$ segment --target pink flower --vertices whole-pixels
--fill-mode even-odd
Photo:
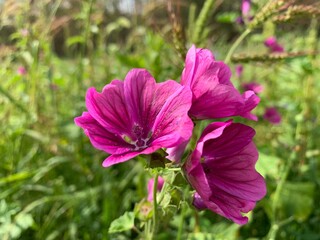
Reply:
[[[22,29],[21,28],[20,32],[23,37],[27,37],[29,34],[29,33],[28,29],[24,29],[26,28]]]
[[[270,107],[265,109],[265,114],[264,112],[263,118],[273,124],[280,124],[281,122],[281,116],[280,114],[275,107]]]
[[[148,181],[148,196],[147,200],[150,202],[154,201],[153,200],[153,192],[154,178],[153,178]],[[164,180],[160,175],[158,178],[157,189],[157,191],[160,192],[164,184]]]
[[[27,73],[26,69],[22,66],[20,66],[19,68],[18,66],[17,73],[17,74],[22,76],[27,74]]]
[[[215,122],[210,124],[203,132],[197,144],[195,149],[187,160],[184,169],[188,180],[191,185],[196,191],[193,203],[198,209],[209,209],[214,212],[231,220],[238,224],[244,224],[248,222],[248,217],[243,217],[241,213],[246,213],[250,211],[255,207],[255,203],[266,195],[266,185],[264,179],[255,169],[255,164],[258,158],[258,153],[252,139],[255,134],[253,129],[244,124],[228,122]]]
[[[237,65],[235,69],[236,71],[236,75],[239,79],[242,75],[243,71],[243,66],[241,65]]]
[[[242,84],[243,89],[247,91],[248,90],[250,90],[256,93],[256,94],[261,93],[264,89],[262,85],[258,83],[254,82],[249,82],[251,83],[246,83]]]
[[[284,50],[283,46],[278,43],[276,38],[273,36],[268,38],[267,38],[264,43],[265,45],[272,53],[276,52],[280,53],[285,51]]]
[[[256,120],[258,118],[249,112],[256,107],[260,99],[255,95],[253,91],[247,91],[242,96],[230,81],[231,72],[228,66],[222,62],[216,61],[211,52],[207,49],[196,49],[194,45],[189,49],[186,58],[185,67],[182,74],[181,81],[182,85],[191,87],[192,93],[192,105],[189,113],[193,118],[201,119],[224,118],[234,116],[240,116],[251,119]]]
[[[251,0],[242,0],[241,10],[242,12],[242,16],[248,16],[249,14],[249,13],[251,6]]]
[[[82,128],[95,148],[99,149],[111,154],[103,163],[104,168],[112,165],[126,161],[140,154],[149,154],[154,152],[161,148],[167,148],[174,147],[182,143],[182,139],[187,140],[191,137],[193,126],[192,120],[188,117],[188,111],[191,105],[192,93],[188,87],[184,87],[174,81],[170,80],[162,83],[156,83],[154,78],[145,69],[132,69],[127,75],[124,81],[114,80],[109,84],[104,87],[102,93],[97,92],[94,88],[89,88],[86,95],[86,106],[89,112],[84,112],[81,117],[75,117],[75,123]]]

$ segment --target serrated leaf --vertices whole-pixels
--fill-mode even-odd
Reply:
[[[134,213],[132,212],[125,212],[122,216],[114,220],[111,224],[109,228],[109,233],[113,233],[126,231],[132,229],[134,226]]]

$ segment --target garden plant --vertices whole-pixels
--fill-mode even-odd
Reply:
[[[54,0],[32,1],[5,0],[0,3],[1,14],[0,21],[0,117],[1,121],[0,132],[0,239],[86,239],[178,239],[198,240],[215,239],[285,239],[320,240],[320,79],[319,35],[320,2],[316,0],[301,1],[297,0],[185,0]]]

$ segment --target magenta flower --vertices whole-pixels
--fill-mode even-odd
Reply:
[[[264,112],[263,118],[273,124],[280,124],[282,119],[281,120],[281,116],[277,109],[274,107],[270,107],[265,109],[265,114]]]
[[[21,66],[19,68],[18,66],[17,73],[17,74],[22,76],[27,74],[27,69],[26,71],[25,67]]]
[[[239,79],[242,75],[243,71],[243,65],[237,65],[235,69],[236,71],[236,75]]]
[[[191,105],[192,93],[188,87],[184,87],[174,81],[170,80],[162,83],[156,83],[154,78],[145,69],[132,69],[127,75],[124,81],[114,80],[109,84],[104,87],[102,93],[97,92],[94,88],[89,88],[86,95],[86,106],[89,112],[85,112],[79,117],[75,118],[75,123],[82,128],[95,148],[99,149],[111,154],[103,163],[104,168],[112,165],[126,161],[140,154],[149,154],[154,152],[161,148],[167,148],[174,147],[182,143],[183,140],[189,140],[192,134],[193,124],[191,120],[188,116],[188,111]]]
[[[278,43],[276,38],[273,36],[268,38],[267,38],[264,43],[267,48],[273,53],[277,52],[279,53],[284,52],[284,50],[283,46]]]
[[[262,85],[258,83],[254,82],[249,82],[251,83],[246,83],[242,84],[243,89],[247,91],[250,90],[256,93],[257,94],[263,92],[264,89]]]
[[[147,200],[150,202],[154,201],[153,200],[153,192],[154,178],[153,178],[148,181],[148,187],[147,185],[148,191],[148,196]],[[157,191],[160,192],[164,184],[164,180],[160,175],[158,178],[157,189]]]
[[[252,139],[255,134],[253,129],[244,124],[228,122],[215,122],[210,124],[203,132],[193,152],[186,162],[184,169],[188,180],[191,185],[196,191],[193,203],[198,209],[203,209],[207,208],[214,212],[231,220],[238,224],[244,224],[249,220],[240,213],[246,213],[250,211],[255,207],[255,203],[266,195],[266,185],[264,179],[255,169],[255,164],[258,158],[258,153]]]
[[[251,0],[242,0],[241,10],[242,12],[242,16],[244,16],[244,17],[249,15],[249,13],[251,6]]]
[[[194,45],[189,50],[186,57],[185,67],[182,74],[181,81],[182,85],[191,87],[192,93],[192,105],[189,113],[193,118],[202,119],[222,118],[234,116],[240,116],[255,120],[258,118],[249,112],[256,107],[260,99],[255,95],[253,91],[247,91],[242,96],[230,81],[231,72],[228,66],[222,62],[216,61],[210,51],[206,49],[196,49]]]

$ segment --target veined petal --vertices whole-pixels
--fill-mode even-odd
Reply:
[[[141,154],[141,152],[140,152],[134,151],[136,152],[127,152],[123,154],[119,154],[117,155],[115,154],[111,155],[104,160],[102,164],[103,167],[109,167],[113,165],[127,161]]]
[[[192,94],[189,88],[181,86],[174,94],[170,96],[163,106],[161,110],[157,116],[154,124],[152,130],[152,146],[159,145],[166,148],[173,147],[179,145],[183,140],[190,139],[192,132],[193,128],[193,124],[192,120],[188,117],[188,111],[191,105],[191,96]]]
[[[128,152],[121,154],[114,154],[108,157],[103,161],[102,166],[105,167],[109,167],[113,165],[127,161],[139,155],[144,154],[150,154],[156,151],[162,147],[159,146],[152,146],[140,151],[134,151]]]
[[[223,157],[210,161],[210,159],[206,160],[202,165],[207,176],[208,181],[210,186],[214,186],[233,196],[241,199],[245,199],[249,201],[257,201],[261,199],[265,196],[266,192],[265,182],[263,178],[255,169],[255,163],[258,158],[258,153],[253,143],[249,143],[241,152],[239,152],[235,155],[227,157]]]
[[[132,121],[140,126],[146,126],[150,121],[154,121],[155,116],[152,116],[153,99],[154,93],[156,89],[156,82],[149,72],[144,69],[131,69],[126,76],[124,82],[124,90],[125,98],[128,110],[132,116]]]
[[[153,98],[151,111],[150,115],[151,115],[153,120],[152,122],[150,121],[149,129],[150,128],[151,129],[154,123],[157,116],[161,110],[164,106],[164,105],[169,99],[169,97],[179,90],[182,86],[180,84],[173,80],[167,80],[167,81],[160,83],[157,84],[157,87],[154,93],[154,97]]]
[[[213,193],[214,192],[212,192],[204,172],[201,165],[199,164],[197,165],[195,165],[190,171],[187,167],[186,170],[187,180],[191,185],[198,193],[204,201],[208,201]]]
[[[264,179],[255,169],[255,164],[258,158],[258,153],[252,139],[255,134],[253,129],[244,125],[230,122],[212,123],[205,129],[198,142],[196,148],[184,166],[187,178],[194,189],[196,190],[205,206],[211,210],[239,224],[244,224],[248,221],[247,217],[243,217],[241,213],[246,213],[254,208],[255,202],[263,198],[266,193],[266,185]]]
[[[75,118],[75,124],[84,129],[84,131],[89,138],[92,144],[95,148],[99,149],[111,154],[121,154],[130,150],[130,144],[126,143],[119,135],[112,133],[107,130],[87,112],[85,112],[79,117]]]
[[[181,84],[190,87],[193,94],[192,106],[189,113],[193,117],[199,119],[224,118],[234,116],[241,116],[250,119],[256,120],[256,116],[255,116],[249,112],[257,105],[259,97],[245,93],[243,97],[230,81],[231,75],[231,70],[226,64],[215,60],[211,52],[207,49],[196,49],[194,45],[188,51],[185,63],[185,68],[183,71],[181,79]]]
[[[203,152],[202,156],[209,157],[213,159],[216,159],[221,157],[232,156],[238,153],[246,147],[250,143],[252,142],[252,139],[255,134],[254,129],[245,125],[238,123],[234,123],[223,129],[223,134],[216,138],[207,138],[206,142],[204,143]],[[217,130],[212,127],[215,126],[211,124],[206,128]]]
[[[109,131],[116,134],[122,135],[126,135],[130,134],[131,128],[130,123],[131,121],[130,116],[127,110],[124,97],[123,86],[123,82],[118,80],[114,80],[108,85],[104,88],[102,93],[98,93],[94,88],[89,88],[86,95],[86,104],[88,111],[92,117],[96,120],[105,128]]]
[[[207,91],[203,93],[194,99],[190,112],[191,115],[199,119],[218,118],[223,118],[237,115],[238,110],[243,108],[244,102],[243,98],[237,90],[233,87],[227,85],[221,84],[215,84],[214,86],[212,83],[210,88],[208,87]],[[211,84],[203,80],[204,86],[209,86],[205,84]],[[192,91],[195,92],[195,90]]]

